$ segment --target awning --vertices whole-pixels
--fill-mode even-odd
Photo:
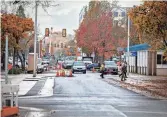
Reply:
[[[144,44],[140,44],[132,46],[129,47],[129,51],[138,51],[143,50],[147,50],[151,47],[147,44],[145,42]],[[127,48],[123,49],[127,52]]]

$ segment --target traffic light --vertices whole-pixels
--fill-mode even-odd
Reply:
[[[66,37],[66,29],[62,29],[62,37]]]
[[[49,28],[45,28],[45,37],[49,37]]]

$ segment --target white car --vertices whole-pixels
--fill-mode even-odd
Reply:
[[[84,58],[83,61],[84,62],[86,66],[90,64],[92,64],[92,59],[90,58]]]
[[[82,61],[75,61],[73,64],[72,69],[72,73],[78,72],[82,72],[82,73],[86,74],[86,66],[84,62]]]
[[[37,73],[41,73],[44,72],[44,65],[42,65],[42,60],[43,59],[39,58],[37,60]]]

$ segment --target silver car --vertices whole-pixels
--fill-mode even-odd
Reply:
[[[116,74],[117,76],[118,72],[118,67],[116,63],[114,62],[116,61],[106,61],[104,62],[105,64],[105,73],[108,74]]]
[[[73,73],[78,72],[83,72],[81,73],[86,74],[86,66],[84,62],[82,61],[75,61],[73,64],[72,71]]]

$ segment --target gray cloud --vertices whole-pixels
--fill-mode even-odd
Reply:
[[[75,1],[77,0],[69,1],[70,0],[63,1],[59,1],[61,0],[57,1],[56,0],[56,4],[60,4],[60,6],[54,7],[55,6],[47,8],[48,15],[40,6],[38,9],[38,22],[40,25],[40,27],[39,27],[42,34],[44,34],[45,30],[45,28],[48,28],[53,27],[55,31],[60,31],[64,28],[68,29],[67,30],[67,33],[74,34],[73,29],[77,29],[79,25],[79,16],[80,10],[81,10],[83,6],[88,5],[89,0]],[[130,0],[119,0],[119,4],[122,6],[127,7],[132,7],[134,5],[138,5],[142,2],[139,0],[132,1]],[[35,17],[34,10],[35,9],[32,9],[28,8],[27,11],[33,19],[34,21],[34,15]]]

